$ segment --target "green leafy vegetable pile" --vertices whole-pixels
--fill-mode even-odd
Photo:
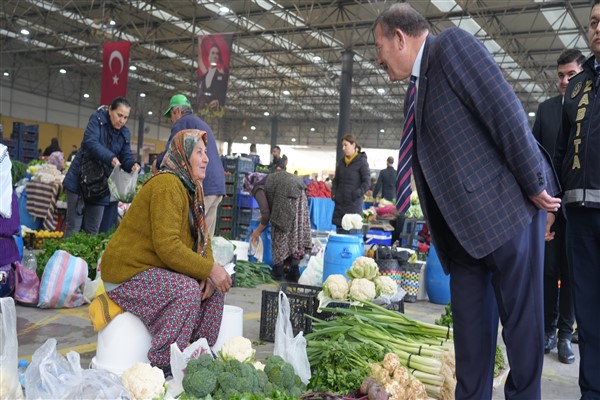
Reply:
[[[445,314],[441,314],[440,318],[436,320],[435,319],[435,324],[443,326],[452,327],[453,321],[451,306],[451,303],[448,303],[445,307]]]
[[[186,370],[184,378],[182,383],[185,393],[180,399],[213,399],[217,400],[248,399],[276,399],[285,400],[300,398],[304,387],[299,377],[295,374],[293,366],[285,361],[279,356],[270,356],[267,360],[263,370],[257,369],[250,363],[243,363],[235,359],[212,358],[211,354],[203,354],[198,358],[189,361]]]
[[[358,342],[346,340],[343,334],[335,339],[329,340],[312,340],[308,342],[307,352],[311,368],[312,375],[308,388],[315,391],[322,391],[345,394],[353,393],[371,372],[370,363],[382,362],[385,350],[369,342]]]
[[[11,160],[12,164],[11,174],[13,186],[26,175],[27,169],[27,165],[20,161],[16,160]]]
[[[109,241],[113,232],[105,233],[100,233],[96,235],[89,234],[84,232],[80,232],[60,241],[54,240],[49,240],[45,241],[42,252],[36,255],[38,264],[37,273],[40,278],[48,261],[56,250],[63,250],[74,256],[84,259],[88,265],[88,276],[94,281],[96,274],[97,262]]]
[[[240,260],[236,260],[235,287],[254,288],[261,284],[273,282],[270,272],[270,266],[263,263],[252,262]]]

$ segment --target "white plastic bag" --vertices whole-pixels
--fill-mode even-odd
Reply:
[[[81,367],[79,354],[73,351],[69,352],[65,358],[56,351],[56,339],[50,338],[33,354],[31,364],[25,372],[25,388],[28,399],[119,399],[123,400],[131,398],[118,376],[106,370],[94,369],[83,370]]]
[[[132,173],[127,173],[126,171],[122,170],[120,166],[115,166],[108,180],[108,185],[111,193],[110,200],[113,201],[119,201],[125,203],[131,203],[136,193],[138,174],[139,176],[139,170]]]
[[[322,286],[323,272],[323,266],[324,260],[323,253],[320,253],[320,255],[310,257],[306,268],[300,277],[298,283],[303,285],[314,286]]]
[[[287,296],[284,292],[279,291],[278,314],[275,328],[274,355],[280,356],[294,367],[295,372],[300,378],[304,384],[308,384],[311,377],[311,373],[310,366],[307,355],[307,345],[302,330],[294,338],[292,325],[290,319],[290,305]]]
[[[166,398],[174,398],[180,395],[183,391],[182,383],[185,369],[189,360],[198,358],[201,355],[205,353],[212,354],[211,350],[206,339],[202,338],[191,344],[182,352],[176,343],[172,343],[170,347],[170,365],[173,378],[168,384],[167,389]]]
[[[0,399],[23,399],[23,395],[19,381],[18,374],[18,345],[16,325],[16,311],[14,301],[10,296],[5,298],[0,298],[0,308],[2,323],[0,335]]]
[[[231,262],[234,256],[234,246],[232,242],[222,237],[216,236],[211,239],[212,248],[214,261],[221,265],[225,265]]]

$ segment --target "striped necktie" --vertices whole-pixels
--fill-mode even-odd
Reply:
[[[414,107],[415,107],[416,83],[417,77],[411,76],[407,91],[406,101],[408,106],[405,118],[405,122],[401,140],[398,161],[398,165],[396,185],[396,208],[400,214],[405,214],[410,206],[411,186],[412,160],[412,150],[415,112]]]

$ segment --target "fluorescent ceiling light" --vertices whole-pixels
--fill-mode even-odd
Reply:
[[[62,68],[58,71],[62,74],[66,74],[67,71],[63,68]]]
[[[256,126],[253,125],[249,128],[254,131],[255,129],[256,131]]]
[[[28,35],[31,33],[26,29],[21,29],[20,33],[23,35]]]
[[[267,111],[265,111],[264,114],[264,116],[268,116],[271,114]]]
[[[142,93],[139,94],[140,97],[145,98],[146,96],[146,94],[142,92]]]
[[[91,96],[87,93],[85,93],[84,92],[83,97],[87,99],[88,98]]]

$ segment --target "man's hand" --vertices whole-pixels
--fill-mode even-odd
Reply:
[[[121,165],[121,164],[117,157],[116,156],[111,160],[111,164],[113,168],[114,168]]]
[[[135,163],[132,167],[131,169],[131,173],[134,173],[140,170],[140,168],[141,168],[139,164]]]
[[[547,219],[545,233],[545,241],[549,241],[553,240],[555,236],[555,232],[551,231],[552,226],[555,221],[556,216],[552,213],[549,212],[547,215]]]
[[[546,190],[545,190],[540,193],[536,195],[529,196],[530,200],[535,204],[537,208],[550,212],[556,212],[560,207],[561,203],[561,199],[553,197],[548,194]]]
[[[232,280],[230,276],[224,268],[224,267],[219,264],[215,263],[207,280],[212,284],[212,286],[221,292],[224,293],[228,292],[232,285]]]

